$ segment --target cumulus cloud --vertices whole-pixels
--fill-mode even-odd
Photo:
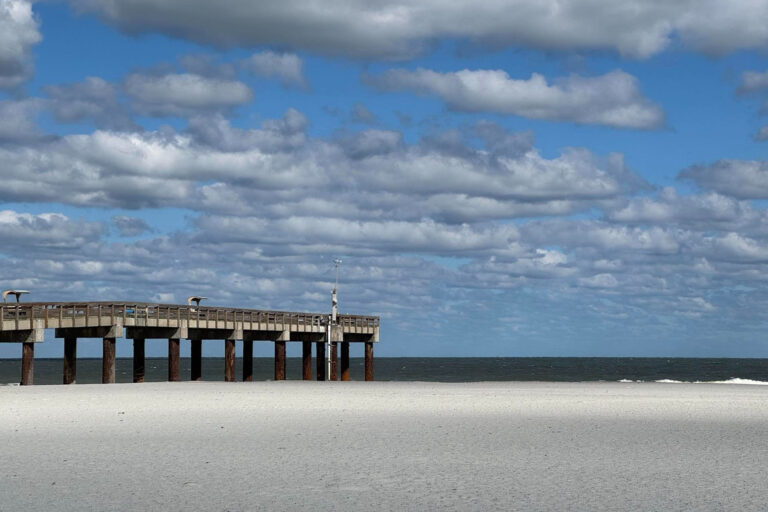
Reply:
[[[243,67],[252,73],[259,76],[266,77],[275,77],[279,79],[284,86],[293,86],[303,88],[307,88],[309,85],[303,73],[303,61],[298,55],[291,53],[277,53],[270,51],[259,52],[254,54],[242,62]]]
[[[537,211],[544,213],[548,205],[560,211],[574,209],[576,204],[612,198],[643,186],[644,182],[625,165],[622,155],[597,156],[584,149],[567,149],[555,158],[543,158],[533,146],[529,136],[488,138],[491,149],[479,149],[457,139],[447,147],[426,140],[416,144],[404,144],[397,132],[373,130],[337,140],[308,139],[304,131],[307,121],[303,115],[290,109],[282,119],[266,121],[259,130],[234,129],[222,118],[192,120],[189,134],[170,131],[131,133],[99,131],[86,135],[68,135],[40,146],[0,150],[4,165],[0,170],[4,184],[0,197],[10,200],[66,201],[72,204],[133,207],[164,205],[181,206],[197,209],[214,190],[218,196],[226,191],[231,198],[221,207],[252,203],[255,196],[265,194],[255,203],[259,209],[306,198],[328,198],[344,196],[349,206],[359,205],[361,211],[390,211],[394,207],[404,216],[442,216],[441,208],[451,204],[449,218],[461,223],[461,210],[469,211],[476,220],[492,212]],[[472,213],[473,206],[483,208]]]
[[[742,74],[741,85],[739,91],[744,92],[752,92],[764,89],[768,89],[768,71],[764,72],[747,71]]]
[[[451,109],[472,112],[488,112],[517,115],[530,118],[566,121],[584,124],[600,124],[614,127],[648,129],[657,127],[665,121],[662,109],[643,96],[639,89],[636,78],[620,70],[596,77],[571,76],[559,79],[550,85],[542,75],[535,73],[528,79],[512,79],[504,70],[466,70],[444,73],[420,68],[414,71],[399,69],[390,70],[379,76],[367,76],[366,81],[382,90],[411,90],[425,94],[433,94],[441,98]]]
[[[24,82],[31,76],[33,69],[31,51],[33,46],[42,40],[38,23],[32,11],[31,2],[24,0],[0,0],[0,89],[11,89],[17,87]]]
[[[351,114],[351,119],[353,122],[365,124],[374,124],[377,122],[377,118],[363,103],[357,102],[353,106]]]
[[[757,141],[768,141],[768,126],[762,126],[754,135],[754,139]]]
[[[73,220],[66,216],[58,213],[44,213],[35,215],[8,210],[1,210],[0,215],[0,238],[3,242],[2,252],[8,254],[22,254],[31,248],[52,250],[69,249],[80,247],[87,243],[98,240],[103,231],[103,226],[99,223]]]
[[[36,119],[38,115],[43,108],[43,102],[38,99],[27,99],[23,100],[12,100],[0,101],[0,144],[10,142],[27,142],[40,139],[45,137],[37,125]]]
[[[142,219],[135,217],[121,215],[119,216],[113,216],[111,220],[113,224],[117,229],[121,237],[132,237],[153,231],[152,230],[149,225]]]
[[[743,160],[723,159],[707,165],[695,165],[684,170],[678,175],[678,179],[691,180],[701,188],[741,199],[768,199],[768,162],[761,160]]]
[[[214,78],[188,73],[158,75],[135,73],[126,77],[123,88],[126,94],[134,100],[134,108],[146,114],[159,116],[176,115],[188,115],[198,112],[224,110],[251,102],[254,94],[246,85],[239,81]]]
[[[46,86],[44,89],[50,100],[47,105],[59,122],[76,122],[90,119],[99,128],[122,130],[136,130],[140,129],[130,116],[126,106],[118,101],[118,87],[98,77],[86,77],[84,81],[68,84]]]
[[[608,3],[579,0],[518,0],[507,2],[463,0],[446,4],[437,0],[415,3],[396,2],[392,0],[372,3],[362,0],[325,2],[321,5],[307,6],[305,2],[292,0],[266,4],[235,0],[222,4],[212,4],[202,0],[69,0],[79,11],[95,13],[128,33],[159,32],[219,46],[253,47],[267,44],[324,53],[363,57],[408,58],[422,51],[439,39],[453,38],[498,46],[522,46],[545,50],[572,51],[611,50],[624,55],[643,58],[659,53],[678,40],[687,46],[711,54],[721,54],[740,49],[764,49],[768,44],[768,32],[762,20],[768,18],[768,4],[763,1],[741,0],[687,0],[672,2],[622,0]]]

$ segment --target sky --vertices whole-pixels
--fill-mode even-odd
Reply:
[[[339,302],[341,313],[381,315],[382,329],[377,354],[385,356],[607,356],[768,357],[768,0],[504,0],[407,1],[85,0],[39,2],[0,0],[0,288],[29,289],[28,301],[114,300],[183,303],[189,295],[207,295],[209,305],[315,312],[329,311],[335,258],[341,258]],[[50,338],[36,349],[38,357],[61,357],[62,342]],[[99,342],[84,343],[79,355],[100,355]],[[2,345],[0,357],[19,357],[20,346]],[[164,343],[148,343],[148,355],[165,353]],[[206,355],[223,354],[223,344],[209,344]],[[118,342],[118,356],[130,356],[130,344]]]

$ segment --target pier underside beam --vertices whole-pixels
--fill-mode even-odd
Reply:
[[[32,329],[28,330],[0,331],[0,343],[38,343],[44,341],[44,329]]]
[[[141,383],[145,381],[145,340],[142,338],[133,338],[133,383]]]
[[[302,380],[312,380],[312,343],[308,341],[304,341],[302,344]]]
[[[341,369],[340,371],[341,375],[341,381],[350,381],[350,371],[349,348],[349,343],[341,343],[341,359],[340,363]]]

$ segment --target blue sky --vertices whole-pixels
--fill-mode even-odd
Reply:
[[[324,311],[329,305],[333,258],[342,257],[341,311],[382,315],[382,356],[768,356],[768,223],[768,117],[768,2],[709,0],[705,10],[696,2],[483,1],[479,2],[284,2],[272,5],[230,0],[215,5],[201,0],[82,0],[30,3],[25,0],[0,1],[0,288],[31,288],[34,300],[123,300],[181,302],[190,294],[203,293],[215,304],[274,309]],[[62,343],[52,339],[37,348],[39,356],[59,357]],[[18,357],[19,346],[0,346],[0,357]],[[99,343],[86,343],[81,354],[99,356]],[[128,344],[118,344],[118,355],[130,356]],[[206,353],[216,355],[224,348],[212,343]],[[149,354],[165,353],[160,342]]]

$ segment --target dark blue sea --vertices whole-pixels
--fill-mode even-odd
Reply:
[[[375,361],[375,379],[382,381],[428,381],[451,382],[502,381],[558,381],[569,382],[592,381],[644,381],[721,382],[760,381],[768,383],[768,359],[697,358],[390,358],[378,357]],[[60,384],[62,379],[62,359],[39,359],[34,362],[34,384]],[[98,383],[101,379],[101,359],[84,359],[77,360],[77,383]],[[0,384],[19,383],[21,363],[19,359],[0,359]],[[167,358],[146,358],[146,381],[165,381],[167,377]],[[224,380],[224,358],[203,358],[203,379],[213,381]],[[273,378],[273,358],[254,358],[254,380],[269,380]],[[118,382],[132,382],[132,359],[123,358],[116,361],[116,378]],[[301,358],[287,358],[287,374],[289,379],[301,379]],[[352,380],[363,380],[363,358],[351,358]],[[190,359],[181,358],[182,381],[190,378]],[[241,361],[238,357],[236,375],[241,378]]]

